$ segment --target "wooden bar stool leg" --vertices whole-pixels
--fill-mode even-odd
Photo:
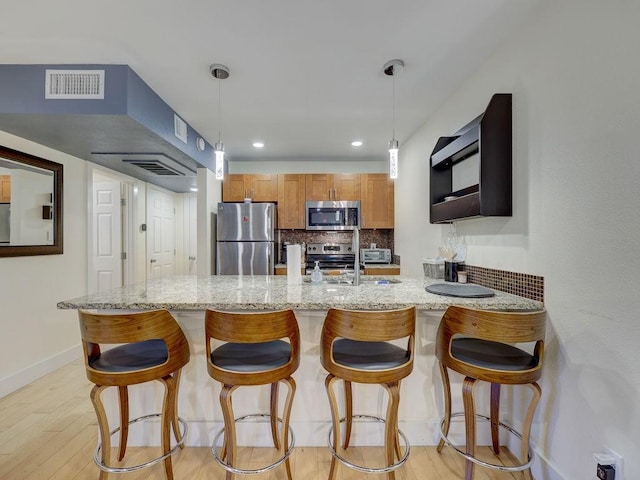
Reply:
[[[499,418],[501,385],[496,383],[491,383],[490,398],[490,423],[492,442],[493,450],[495,454],[500,454],[499,435]]]
[[[442,430],[445,436],[448,436],[449,432],[451,417],[451,390],[449,377],[447,368],[441,363],[439,363],[441,373],[441,377],[443,385],[444,411]],[[440,438],[436,451],[441,452],[445,444],[444,438]]]
[[[532,391],[533,395],[527,411],[526,417],[523,422],[522,440],[521,447],[521,461],[524,462],[528,461],[529,449],[529,441],[532,423],[534,414],[541,395],[541,389],[538,384],[535,382],[527,385]],[[523,472],[524,476],[527,480],[533,480],[530,468]]]
[[[293,400],[296,389],[296,383],[292,377],[281,380],[288,385],[288,391],[284,407],[282,421],[282,445],[285,452],[289,447],[289,426]],[[293,480],[290,464],[290,459],[288,456],[285,460],[286,471],[288,480]]]
[[[175,411],[176,405],[176,386],[175,379],[170,375],[159,380],[165,385],[165,391],[162,410],[161,423],[161,443],[163,455],[166,455],[171,449],[171,435],[172,417]],[[163,462],[167,480],[173,480],[172,464],[171,455],[168,455]]]
[[[129,419],[128,396],[128,386],[118,386],[120,416],[120,435],[118,461],[120,461],[124,458],[128,441]]]
[[[385,424],[385,453],[387,466],[393,465],[395,461],[395,457],[398,445],[397,436],[398,411],[399,401],[399,382],[392,382],[383,385],[389,395],[389,399],[387,404],[387,408]],[[395,480],[395,471],[386,472],[388,480]]]
[[[352,384],[350,381],[344,380],[345,402],[345,433],[344,437],[343,448],[346,450],[349,446],[352,429],[353,417],[353,399]]]
[[[220,394],[220,402],[223,415],[225,430],[225,446],[224,457],[227,464],[233,466],[237,457],[237,453],[235,421],[232,404],[232,393],[238,386],[224,385]],[[227,470],[226,475],[226,480],[231,480],[233,477],[233,473]]]
[[[270,404],[270,420],[273,443],[275,448],[279,450],[280,448],[279,438],[278,431],[278,398],[279,386],[278,382],[271,383]],[[283,447],[287,448],[286,443]]]
[[[338,452],[340,433],[340,419],[337,400],[336,399],[333,384],[338,379],[333,374],[328,374],[325,380],[325,387],[328,395],[332,417],[333,433],[332,443],[334,451]],[[328,480],[335,480],[337,468],[336,458],[332,455],[330,470]]]
[[[476,433],[476,429],[475,404],[473,394],[473,390],[476,383],[475,379],[468,377],[466,377],[463,382],[463,401],[465,416],[466,446],[466,453],[475,457]],[[473,480],[474,464],[471,460],[466,460],[465,476],[465,480]]]
[[[395,450],[398,461],[402,457],[402,453],[400,449],[399,434],[399,429],[397,423],[398,423],[397,418],[398,420],[397,410],[398,406],[396,409],[396,425],[395,446]],[[402,380],[398,381],[398,396],[400,391],[401,385],[401,381]],[[398,404],[399,406],[399,401]]]
[[[182,444],[182,437],[179,426],[178,417],[178,394],[181,377],[182,370],[179,370],[172,375],[175,379],[175,398],[173,411],[171,415],[171,421],[174,434],[177,442],[180,443],[180,448],[183,449],[185,448],[184,441]]]
[[[111,447],[110,438],[110,434],[108,421],[101,397],[102,392],[108,387],[106,386],[95,385],[91,390],[90,397],[96,413],[99,431],[101,446],[101,460],[104,465],[110,465],[110,460]],[[100,470],[99,480],[107,480],[107,472]]]

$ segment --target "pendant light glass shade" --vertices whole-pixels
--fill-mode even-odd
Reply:
[[[216,142],[214,146],[215,160],[215,176],[216,180],[222,180],[224,177],[224,144],[221,142]]]
[[[393,114],[392,118],[393,126],[393,132],[392,139],[389,143],[389,177],[392,179],[398,179],[398,157],[399,143],[395,136],[395,76],[404,66],[404,62],[398,59],[394,59],[386,63],[383,68],[384,74],[393,78]]]
[[[398,150],[399,145],[397,139],[392,139],[389,143],[389,177],[392,179],[398,179]]]

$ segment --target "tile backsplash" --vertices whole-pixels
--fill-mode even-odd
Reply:
[[[464,268],[468,276],[468,282],[473,283],[505,292],[531,299],[535,301],[544,302],[544,277],[526,274],[475,266],[466,264]]]
[[[281,244],[288,242],[292,244],[327,243],[348,243],[352,242],[352,233],[348,231],[318,231],[294,230],[278,230],[276,233],[276,239]],[[393,256],[394,250],[394,229],[379,229],[373,230],[365,229],[360,231],[360,244],[361,248],[369,248],[373,242],[377,248],[390,248]]]

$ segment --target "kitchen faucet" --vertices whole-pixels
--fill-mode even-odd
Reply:
[[[361,282],[360,279],[360,250],[359,246],[360,242],[360,238],[359,227],[355,226],[353,231],[353,235],[352,248],[355,254],[354,269],[354,279],[353,286],[359,286]]]

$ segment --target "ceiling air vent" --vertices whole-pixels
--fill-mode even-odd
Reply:
[[[147,171],[156,175],[165,176],[182,176],[185,175],[177,170],[173,169],[161,162],[157,160],[151,159],[146,160],[142,159],[123,159],[124,162],[133,165],[137,166]]]
[[[55,70],[47,69],[45,83],[45,99],[104,99],[104,86],[105,70]]]
[[[174,113],[174,133],[176,137],[186,144],[188,142],[187,131],[187,126],[186,122],[179,117],[179,116]]]

